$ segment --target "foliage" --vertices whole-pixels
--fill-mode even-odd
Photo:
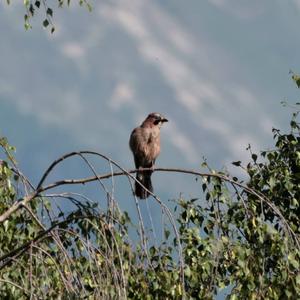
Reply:
[[[37,13],[38,11],[42,9],[44,14],[43,21],[42,23],[44,28],[50,28],[50,33],[54,33],[55,29],[55,26],[53,22],[54,11],[53,9],[54,3],[51,3],[51,8],[48,4],[49,1],[45,0],[24,0],[25,11],[24,18],[24,26],[26,30],[31,29],[32,27],[30,23],[30,19],[34,17]],[[78,2],[80,6],[84,6],[89,10],[87,11],[92,11],[92,6],[89,0],[79,0]],[[57,7],[61,8],[65,6],[70,6],[71,2],[71,0],[57,0],[56,3]],[[8,6],[11,2],[11,0],[6,0]]]
[[[75,193],[45,194],[51,185],[46,188],[44,183],[35,188],[20,171],[12,154],[14,150],[3,137],[0,142],[7,159],[2,161],[0,167],[0,217],[12,207],[18,207],[0,224],[0,296],[6,299],[53,299],[79,299],[214,299],[217,295],[226,294],[228,299],[295,299],[300,297],[300,276],[299,265],[300,259],[299,230],[300,168],[300,144],[298,112],[294,112],[291,122],[291,131],[286,134],[273,128],[275,148],[255,155],[249,146],[252,161],[245,168],[241,162],[233,162],[250,177],[245,183],[226,173],[213,171],[204,163],[210,173],[200,173],[199,185],[203,192],[198,199],[178,199],[173,206],[173,212],[156,197],[150,199],[159,202],[166,220],[162,224],[164,237],[160,243],[144,226],[142,218],[137,219],[138,225],[133,224],[128,214],[120,210],[115,199],[107,193],[108,209],[100,209],[97,203]],[[59,197],[66,199],[75,206],[71,212],[62,211],[54,200]],[[92,167],[86,157],[77,152],[66,156],[53,163],[46,173],[45,178],[62,160],[75,155],[80,156]],[[137,212],[140,204],[135,197]],[[100,176],[95,177],[102,184]],[[131,181],[130,174],[125,172]]]

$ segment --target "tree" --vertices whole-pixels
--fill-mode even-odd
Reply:
[[[76,299],[80,298],[97,299],[127,298],[132,299],[212,299],[220,293],[225,293],[229,299],[295,299],[300,297],[300,273],[299,269],[300,253],[300,210],[299,206],[300,192],[300,142],[297,104],[290,123],[291,129],[289,133],[283,133],[277,129],[273,129],[275,146],[273,150],[263,151],[258,154],[253,153],[250,146],[251,161],[244,167],[240,161],[233,163],[249,176],[246,183],[227,173],[214,171],[204,162],[207,172],[176,169],[155,169],[155,171],[182,172],[196,178],[203,193],[199,193],[199,199],[180,199],[176,201],[173,212],[154,194],[151,200],[159,203],[165,219],[163,231],[164,237],[160,242],[155,240],[153,233],[145,228],[139,209],[139,201],[134,197],[139,218],[137,225],[132,222],[128,213],[119,209],[116,199],[107,194],[107,209],[100,209],[97,202],[92,202],[83,195],[72,193],[48,194],[57,187],[69,184],[79,184],[97,181],[103,188],[103,181],[112,176],[128,176],[130,187],[135,179],[132,175],[136,170],[127,171],[109,158],[99,153],[87,151],[69,153],[53,162],[45,172],[38,186],[34,187],[18,168],[13,155],[14,148],[10,146],[5,138],[0,139],[0,143],[6,157],[0,164],[0,296],[10,299],[45,298]],[[73,157],[83,159],[94,176],[80,179],[68,179],[46,184],[47,177],[62,161]],[[98,174],[90,160],[90,156],[107,161],[113,171],[107,174]],[[55,206],[55,198],[67,199],[74,205],[74,209],[68,213]]]

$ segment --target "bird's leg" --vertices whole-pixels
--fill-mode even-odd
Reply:
[[[143,172],[137,172],[137,177],[139,181],[142,181],[143,177]],[[141,166],[138,167],[139,171],[140,170],[144,168]]]
[[[155,160],[153,160],[151,164],[151,167],[150,168],[153,173],[155,166]]]

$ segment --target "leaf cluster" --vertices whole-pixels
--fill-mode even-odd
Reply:
[[[30,22],[33,17],[41,10],[43,11],[43,19],[42,24],[44,28],[50,28],[50,32],[54,34],[55,26],[53,21],[54,13],[54,8],[53,10],[54,3],[51,3],[51,6],[48,5],[49,0],[24,0],[25,13],[24,16],[24,28],[27,30],[32,28],[31,22]],[[61,8],[65,6],[70,6],[72,0],[56,0],[56,7]],[[85,7],[91,12],[92,8],[90,1],[86,0],[79,0],[78,2],[80,6]],[[8,6],[11,2],[11,0],[6,0]]]

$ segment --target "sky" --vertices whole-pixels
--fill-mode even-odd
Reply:
[[[0,5],[0,134],[8,137],[10,143],[17,148],[16,156],[22,171],[36,185],[43,172],[52,161],[67,152],[82,150],[92,150],[105,154],[127,169],[133,168],[133,158],[128,146],[129,136],[133,128],[139,125],[150,112],[160,112],[170,120],[161,131],[162,150],[156,166],[201,170],[201,163],[204,157],[212,167],[218,170],[226,168],[235,172],[230,162],[240,160],[249,162],[249,153],[245,150],[250,142],[255,152],[273,147],[271,127],[287,129],[291,111],[281,106],[280,101],[288,100],[292,103],[298,101],[298,91],[288,71],[300,72],[299,50],[300,0],[253,0],[249,1],[233,0],[182,1],[178,0],[112,0],[92,2],[92,12],[82,8],[73,0],[69,8],[52,7],[56,29],[54,35],[42,27],[43,13],[39,12],[31,21],[32,29],[25,31],[23,17],[25,12],[23,5],[13,0],[9,6],[3,0]],[[193,178],[176,174],[154,173],[153,178],[155,193],[165,201],[179,197],[181,193],[187,198],[197,195],[201,187]],[[83,167],[82,161],[72,160],[56,170],[49,180],[90,175],[91,171]],[[116,192],[121,206],[128,208],[131,191],[126,180],[116,179]],[[99,174],[110,171],[110,166],[96,160],[95,165]]]

